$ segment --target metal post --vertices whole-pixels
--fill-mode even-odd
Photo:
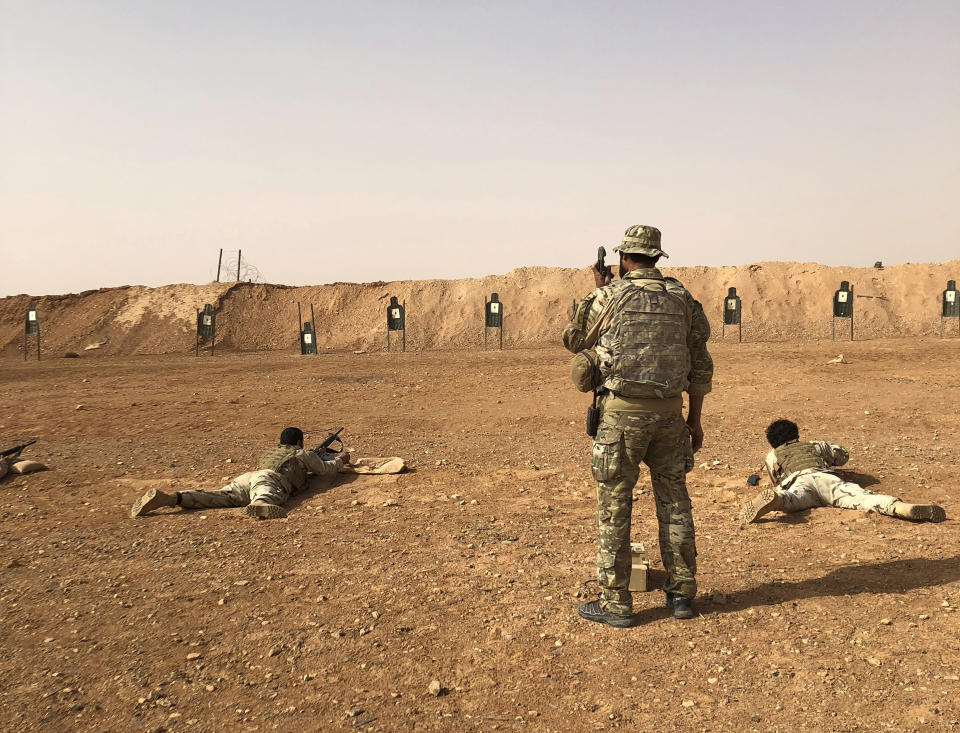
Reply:
[[[485,352],[487,349],[487,328],[486,319],[488,303],[486,295],[484,298],[483,321],[483,348]]]
[[[942,340],[943,336],[943,317],[941,314],[940,321],[940,337]]]
[[[391,350],[390,337],[390,331],[389,324],[388,322],[386,337],[387,344],[387,348],[388,354]]]
[[[236,280],[239,282],[241,278],[240,272],[241,264],[241,258],[242,250],[238,250],[238,256],[237,275]]]
[[[315,318],[314,307],[312,303],[310,304],[311,310],[311,322],[313,330],[313,334],[315,355],[319,355],[319,347],[317,343],[317,334],[318,332],[317,323]]]
[[[503,339],[503,330],[504,316],[502,312],[502,307],[501,309],[501,325],[499,331],[500,331],[499,338],[499,350],[502,351]]]
[[[223,248],[220,248],[218,260],[218,268],[217,273],[216,280],[219,284],[220,279],[221,267],[222,262]]]
[[[738,342],[742,344],[742,310],[740,319],[738,323]]]
[[[832,317],[831,324],[831,337],[832,341],[835,341],[835,317]]]
[[[405,352],[406,334],[405,309],[405,299],[402,304],[403,323],[402,334],[402,352],[406,353]]]
[[[299,302],[297,303],[298,311],[298,329],[301,334],[303,330],[302,323],[301,307]]]
[[[28,357],[27,358],[28,336],[26,326],[24,326],[24,343],[23,347],[24,361],[27,361]]]
[[[195,356],[198,357],[199,355],[200,331],[200,311],[201,310],[197,309],[197,318],[196,339]]]
[[[216,312],[213,312],[212,317],[212,333],[210,351],[212,357],[214,355],[216,334]]]
[[[851,309],[850,322],[850,342],[854,341],[854,313]]]
[[[39,317],[37,323],[37,329],[36,333],[37,339],[37,360],[40,361],[41,355],[41,333],[39,323]]]

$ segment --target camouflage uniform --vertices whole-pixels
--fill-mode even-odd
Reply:
[[[596,564],[601,594],[600,607],[621,617],[632,613],[632,595],[628,589],[631,569],[630,534],[633,490],[638,480],[640,462],[648,465],[656,505],[661,556],[667,575],[664,591],[692,598],[696,595],[696,553],[693,518],[684,475],[694,466],[690,431],[682,415],[683,390],[692,396],[703,396],[712,390],[713,363],[706,345],[711,329],[699,303],[674,280],[666,282],[657,268],[628,271],[623,279],[600,288],[584,298],[562,336],[565,348],[572,352],[595,348],[608,388],[602,399],[602,420],[593,446],[592,471],[597,484],[597,516],[599,536]],[[612,308],[622,287],[647,284],[651,282],[667,284],[678,293],[684,305],[678,344],[690,370],[683,384],[671,389],[654,389],[648,396],[627,396],[618,394],[610,378],[611,354],[605,334],[613,316]]]
[[[890,516],[897,516],[891,506],[899,500],[889,495],[876,494],[854,483],[844,481],[832,472],[830,468],[845,465],[849,458],[848,452],[839,445],[823,441],[798,442],[791,441],[769,452],[765,460],[765,464],[772,483],[777,487],[775,492],[780,501],[779,506],[782,512],[796,512],[815,507],[829,506],[873,512]]]
[[[303,489],[310,474],[329,475],[338,473],[343,465],[340,458],[324,461],[315,453],[295,446],[279,445],[267,451],[262,457],[257,470],[240,475],[229,484],[215,491],[189,491],[179,492],[181,506],[192,509],[207,508],[241,507],[257,501],[281,507],[291,495]]]

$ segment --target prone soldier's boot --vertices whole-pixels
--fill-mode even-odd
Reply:
[[[891,516],[914,521],[922,521],[941,522],[946,519],[945,510],[938,505],[932,504],[912,504],[903,502],[898,500],[890,506],[890,512]]]
[[[774,488],[768,488],[763,490],[745,504],[741,510],[739,517],[741,524],[746,524],[754,522],[761,516],[769,512],[782,509],[782,500]]]
[[[177,498],[176,494],[169,494],[157,489],[149,490],[135,502],[130,512],[130,516],[135,518],[141,516],[159,508],[166,507],[174,507],[177,503]]]
[[[258,519],[272,519],[283,518],[286,514],[284,510],[281,506],[258,500],[247,505],[244,510],[246,515]]]

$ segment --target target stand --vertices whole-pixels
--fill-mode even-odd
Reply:
[[[729,287],[727,296],[724,300],[722,311],[722,322],[721,339],[725,341],[725,330],[727,326],[737,326],[738,330],[738,343],[742,342],[742,303],[741,299],[737,294],[735,287]]]
[[[216,313],[211,304],[205,304],[203,310],[197,310],[197,324],[196,339],[195,356],[199,356],[201,345],[209,341],[210,356],[213,356],[215,347],[216,317]]]
[[[302,322],[301,307],[299,302],[297,303],[298,309],[299,339],[300,349],[301,355],[317,355],[317,344],[314,324],[316,323],[313,304],[310,304],[311,316],[311,322]]]
[[[28,306],[25,316],[24,335],[24,345],[23,347],[24,361],[28,361],[28,339],[29,335],[35,334],[37,347],[37,360],[39,361],[41,357],[41,344],[39,320],[35,302],[31,301]]]
[[[387,351],[391,352],[391,332],[400,331],[402,336],[401,345],[401,350],[405,352],[406,337],[405,328],[405,303],[398,303],[397,297],[391,297],[390,302],[386,309],[387,327]]]
[[[960,296],[958,292],[955,280],[948,280],[947,287],[942,294],[942,298],[940,324],[940,338],[944,338],[944,321],[948,319],[955,319],[957,322],[957,332],[960,336]]]
[[[836,319],[841,318],[845,318],[849,319],[850,325],[850,341],[854,341],[854,312],[853,301],[854,297],[853,286],[847,281],[842,281],[840,287],[835,293],[833,297],[832,309],[831,332],[832,340],[836,340]]]
[[[499,300],[498,293],[491,293],[489,302],[485,296],[484,307],[484,321],[483,348],[487,351],[488,329],[493,328],[497,329],[499,333],[499,350],[502,350],[503,342],[503,305]]]

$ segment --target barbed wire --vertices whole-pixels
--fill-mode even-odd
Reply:
[[[242,256],[242,250],[228,250],[224,249],[220,260],[219,277],[219,282],[246,282],[259,283],[263,282],[263,276],[259,269]],[[210,280],[214,280],[217,275],[217,268],[213,267],[210,272]],[[238,255],[239,257],[239,270],[238,267]]]

